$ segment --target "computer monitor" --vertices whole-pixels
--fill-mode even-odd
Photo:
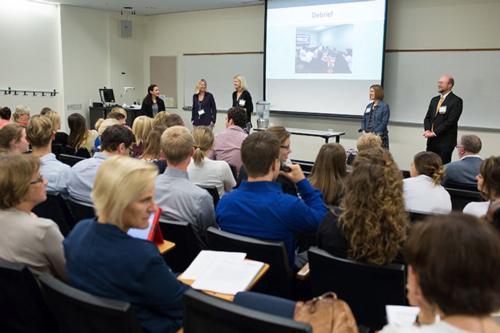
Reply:
[[[105,88],[99,89],[99,92],[102,103],[114,103],[115,101],[115,99],[113,89],[104,87]]]

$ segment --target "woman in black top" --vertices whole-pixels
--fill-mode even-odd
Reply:
[[[242,76],[238,74],[233,79],[233,85],[235,89],[232,95],[232,107],[240,107],[246,110],[247,118],[247,131],[252,127],[251,122],[251,115],[253,111],[253,104],[251,96],[247,89],[246,84],[246,79]]]
[[[151,84],[148,88],[148,94],[143,100],[141,108],[142,114],[150,117],[154,117],[157,113],[161,111],[165,111],[165,105],[163,101],[159,96],[160,94],[160,90],[156,84]]]
[[[409,223],[405,208],[403,197],[403,185],[401,173],[389,152],[381,148],[374,148],[360,152],[354,160],[352,171],[348,178],[346,185],[346,190],[339,209],[335,208],[332,213],[327,216],[318,229],[317,236],[317,246],[333,255],[371,264],[382,265],[401,261],[400,250],[406,239]]]
[[[212,129],[215,124],[216,120],[216,106],[214,98],[212,94],[206,91],[207,83],[205,79],[202,79],[198,81],[196,89],[196,94],[193,95],[192,114],[191,121],[194,126],[208,126]]]

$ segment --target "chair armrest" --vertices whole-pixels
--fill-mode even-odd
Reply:
[[[310,273],[309,264],[310,263],[307,263],[297,272],[296,277],[299,280],[304,280],[308,278]]]

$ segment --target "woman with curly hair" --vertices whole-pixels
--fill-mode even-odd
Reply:
[[[410,178],[404,179],[404,194],[406,209],[412,212],[434,213],[447,214],[451,212],[452,206],[450,196],[446,189],[441,184],[444,174],[444,170],[440,156],[433,152],[423,151],[415,155],[413,162],[410,167]]]
[[[346,182],[346,190],[339,209],[328,215],[318,229],[318,247],[336,256],[377,265],[384,265],[393,262],[400,253],[401,248],[406,238],[409,222],[405,210],[403,196],[403,185],[401,173],[389,152],[381,148],[373,148],[359,153],[353,164],[353,169]]]

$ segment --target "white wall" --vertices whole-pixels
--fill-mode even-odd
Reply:
[[[65,107],[68,113],[79,112],[88,118],[88,108],[90,101],[100,101],[98,89],[104,87],[113,88],[117,104],[125,102],[130,104],[142,97],[144,88],[143,54],[144,44],[144,18],[140,17],[127,18],[133,20],[132,37],[128,38],[121,38],[119,25],[122,18],[119,14],[103,11],[67,6],[62,5],[61,10],[62,42],[63,48],[63,64],[65,99]],[[123,86],[132,86],[136,88],[123,97]]]
[[[0,94],[0,106],[9,106],[13,112],[16,105],[21,104],[29,106],[34,114],[38,113],[45,105],[60,111],[63,107],[63,90],[61,64],[61,51],[59,13],[59,6],[28,2],[16,0],[2,0],[0,4],[0,88],[5,89],[9,87],[13,89],[40,90],[51,90],[56,89],[59,93],[56,97],[24,95],[17,96]]]
[[[388,0],[388,17],[387,48],[394,49],[417,48],[456,48],[479,47],[500,47],[500,41],[497,37],[500,32],[500,23],[493,16],[500,11],[500,1],[480,0],[476,1],[456,0]],[[178,57],[178,90],[182,95],[184,85],[182,73],[182,53],[257,51],[263,51],[264,7],[260,6],[161,15],[152,17],[148,23],[146,37],[144,63],[145,74],[149,72],[149,55],[173,55]],[[389,129],[391,151],[401,168],[407,169],[415,153],[425,149],[425,140],[421,135],[423,131],[422,126],[405,126],[390,124]],[[317,129],[332,129],[346,131],[346,136],[342,137],[341,142],[346,148],[354,147],[358,134],[359,122],[354,121],[325,118],[278,116],[272,115],[271,123],[294,127]],[[292,140],[292,158],[313,160],[322,143],[322,139],[294,136]],[[483,156],[498,154],[497,145],[500,139],[499,132],[475,131],[483,140]],[[177,111],[188,124],[190,113],[179,109]],[[220,115],[215,131],[222,129],[224,116]],[[426,107],[432,95],[422,102]],[[468,131],[459,131],[459,134],[472,133]],[[230,96],[216,96],[216,98],[230,98]]]

